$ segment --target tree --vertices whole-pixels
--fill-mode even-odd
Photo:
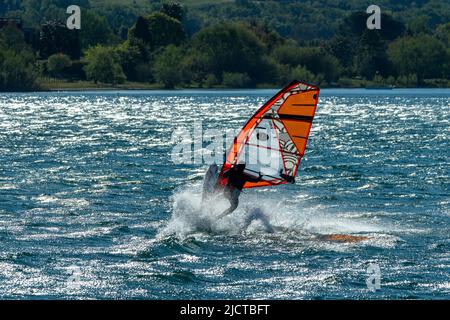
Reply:
[[[378,72],[387,77],[391,72],[391,68],[385,52],[387,47],[387,43],[395,39],[404,34],[405,28],[403,23],[384,13],[381,14],[381,29],[377,30],[368,30],[366,24],[368,16],[366,12],[362,12],[358,11],[351,14],[342,20],[336,33],[332,40],[327,44],[330,51],[346,69],[346,73],[350,74],[353,72],[358,75],[370,79]]]
[[[436,30],[436,34],[438,38],[439,39],[448,47],[450,47],[450,21],[449,23],[443,24],[438,26]]]
[[[381,75],[385,77],[391,75],[392,69],[386,53],[386,43],[381,38],[380,34],[372,32],[372,30],[366,30],[360,38],[358,45],[358,50],[355,56],[355,67],[357,74],[367,79],[371,79],[376,75]]]
[[[134,39],[138,39],[142,41],[147,43],[147,42],[151,41],[151,35],[147,21],[144,17],[140,16],[139,16],[134,26],[134,27],[129,30],[129,37],[127,37],[131,40]]]
[[[172,44],[179,45],[185,38],[185,34],[181,22],[161,12],[156,12],[144,18],[143,17],[139,17],[135,25],[129,30],[129,40],[137,39],[141,40],[153,50],[162,47]]]
[[[172,2],[170,3],[163,3],[161,10],[161,12],[179,21],[183,20],[184,13],[182,5],[176,2]]]
[[[351,38],[342,36],[343,35],[336,35],[328,44],[328,48],[331,54],[335,56],[339,61],[343,67],[347,68],[352,66],[353,61],[353,57],[355,53],[355,47],[354,42]]]
[[[86,75],[88,79],[92,80],[96,83],[99,82],[116,84],[119,83],[123,83],[126,79],[121,66],[119,63],[119,58],[114,48],[98,45],[87,50],[86,54],[86,58],[87,64],[85,68]]]
[[[182,77],[182,63],[183,55],[181,49],[173,45],[169,45],[164,49],[160,55],[156,58],[154,66],[154,76],[157,81],[163,84],[165,88],[169,89],[173,89],[177,84],[181,83]]]
[[[132,81],[139,81],[144,80],[142,76],[142,72],[138,69],[144,64],[149,65],[152,61],[152,55],[147,47],[142,40],[135,39],[132,41],[128,40],[124,42],[116,47],[116,51],[119,57],[120,62],[124,72],[127,78]]]
[[[92,46],[99,44],[107,44],[112,42],[114,38],[112,31],[105,17],[104,16],[100,16],[94,12],[89,10],[84,10],[82,14],[82,27],[80,33],[81,49],[87,49]]]
[[[48,70],[53,74],[59,76],[61,76],[63,72],[66,68],[70,67],[71,63],[71,62],[70,58],[66,55],[62,54],[55,54],[49,57],[47,67],[48,65]]]
[[[291,66],[295,66],[299,64],[300,64],[301,48],[296,41],[290,41],[277,47],[273,50],[272,55],[279,63]]]
[[[353,38],[359,38],[368,30],[366,25],[368,16],[366,12],[357,11],[359,12],[354,12],[342,20],[342,22],[338,28],[337,35]],[[382,12],[381,17],[381,29],[369,30],[373,33],[378,33],[381,39],[386,40],[393,40],[404,34],[405,28],[404,24],[400,21],[396,20],[391,16]]]
[[[193,51],[190,53],[197,57],[191,60],[201,63],[201,69],[203,69],[206,75],[211,73],[221,80],[223,72],[242,73],[246,73],[253,82],[257,79],[262,80],[265,76],[265,69],[261,67],[264,62],[266,48],[253,31],[243,24],[221,24],[203,29],[193,36],[192,43]]]
[[[40,39],[40,48],[39,53],[41,58],[48,58],[51,54],[62,53],[69,55],[72,59],[79,59],[81,54],[80,41],[79,34],[79,30],[69,30],[64,24],[53,21],[45,23],[42,27]]]
[[[410,35],[418,35],[422,33],[426,34],[431,32],[429,31],[431,31],[428,26],[429,18],[429,17],[422,15],[423,16],[419,16],[415,17],[408,22],[407,29],[407,34]]]
[[[223,78],[223,83],[226,87],[235,88],[243,88],[249,86],[251,80],[247,74],[245,73],[225,72],[224,71]]]
[[[298,66],[293,69],[292,70],[290,74],[290,81],[294,80],[298,80],[308,82],[313,82],[315,79],[314,75],[306,68],[302,66]]]
[[[14,27],[5,27],[0,30],[0,91],[26,91],[36,88],[36,82],[37,74],[34,69],[35,57],[30,48],[26,44],[22,32]]]
[[[398,39],[389,45],[388,52],[389,59],[390,59],[395,67],[398,74],[407,76],[412,74],[417,76],[418,85],[422,83],[425,78],[449,78],[449,73],[445,74],[447,70],[443,66],[447,63],[450,57],[444,44],[434,37],[423,34],[415,37],[408,36]]]
[[[326,81],[329,82],[336,80],[340,74],[341,70],[341,65],[337,59],[323,48],[319,47],[301,47],[295,42],[290,42],[276,48],[273,52],[273,56],[279,63],[287,65],[292,68],[299,66],[303,66],[310,72],[316,75],[322,74]]]

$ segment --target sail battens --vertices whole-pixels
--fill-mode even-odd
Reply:
[[[260,182],[247,182],[243,188],[249,188],[283,184],[288,181],[292,181],[296,174],[305,150],[315,113],[319,94],[319,87],[297,81],[294,81],[280,91],[258,110],[247,122],[236,137],[233,145],[227,155],[226,160],[219,175],[219,184],[224,185],[228,182],[222,174],[238,163],[245,163],[248,171],[263,175]]]

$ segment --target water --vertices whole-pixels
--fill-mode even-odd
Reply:
[[[448,299],[450,291],[450,127],[449,90],[322,90],[310,140],[296,184],[249,191],[242,195],[240,207],[234,214],[219,221],[201,211],[200,204],[200,184],[206,165],[189,164],[175,165],[170,159],[172,131],[180,127],[191,128],[194,120],[203,120],[204,128],[237,128],[275,91],[257,90],[253,91],[209,91],[0,94],[0,298],[17,298],[222,299],[240,298],[273,299],[360,299],[405,298]],[[371,293],[366,284],[368,266],[379,265],[381,273],[381,289]],[[320,237],[327,234],[348,234],[370,237],[365,241],[354,243],[329,242]],[[260,210],[266,220],[248,219],[252,210]]]

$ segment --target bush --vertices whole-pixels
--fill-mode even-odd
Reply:
[[[253,79],[257,79],[260,75],[265,54],[266,49],[261,41],[254,32],[247,25],[241,24],[222,24],[209,27],[203,29],[193,36],[191,43],[193,51],[191,54],[197,57],[190,60],[195,61],[196,69],[207,71],[202,78],[211,72],[218,78],[222,77],[223,73],[237,73],[246,74]]]
[[[95,47],[93,47],[87,50],[86,54],[86,58],[87,64],[84,69],[85,69],[86,75],[89,80],[93,80],[95,83],[99,82],[116,84],[125,82],[126,78],[124,74],[121,66],[119,63],[119,57],[114,48],[98,45]]]
[[[404,75],[400,76],[397,78],[397,82],[401,85],[407,87],[414,87],[417,85],[418,81],[416,74],[410,74],[408,75]]]
[[[163,52],[156,58],[153,70],[154,70],[154,76],[157,81],[163,84],[165,88],[169,89],[173,89],[177,84],[181,83],[182,79],[182,63],[183,55],[180,49],[174,45],[170,45],[165,48]]]
[[[340,78],[338,81],[338,86],[340,87],[344,87],[348,88],[353,87],[355,86],[353,80],[349,78]]]
[[[250,79],[248,75],[246,73],[242,73],[224,72],[223,75],[223,85],[230,88],[241,88],[248,87],[250,83]]]
[[[135,71],[135,79],[140,82],[151,82],[154,80],[153,77],[153,66],[149,63],[141,63],[136,66]]]
[[[0,30],[0,91],[24,91],[31,90],[36,88],[36,83],[37,73],[34,66],[36,59],[32,52],[25,42],[21,31],[14,27],[5,27]]]
[[[55,54],[50,56],[48,59],[47,67],[49,72],[54,75],[58,76],[62,76],[64,72],[64,70],[71,66],[71,59],[66,55],[59,53],[61,54]]]
[[[314,82],[315,78],[314,74],[312,73],[306,68],[302,66],[298,66],[293,69],[292,70],[290,74],[291,81],[293,80],[297,80],[307,82]]]
[[[219,82],[217,78],[214,74],[209,74],[206,79],[204,83],[204,85],[208,88],[210,88],[218,84],[219,84]]]
[[[71,61],[71,65],[64,70],[66,76],[67,76],[74,80],[86,80],[86,75],[84,70],[85,64],[86,66],[85,62],[79,60]]]
[[[36,87],[35,81],[37,76],[32,65],[27,57],[11,50],[2,51],[0,48],[0,91],[25,91],[33,89]]]
[[[178,45],[185,39],[185,34],[182,25],[180,21],[161,12],[153,13],[146,17],[139,17],[135,25],[129,30],[129,39],[133,40],[136,39],[140,39],[151,48],[155,49],[159,47],[163,47],[171,44]]]
[[[87,49],[98,44],[105,44],[112,43],[115,37],[106,18],[103,16],[98,15],[98,14],[91,10],[83,10],[82,17],[82,27],[80,33],[80,40],[81,48]]]
[[[147,66],[144,67],[144,70],[139,70],[144,64],[149,66],[152,59],[151,53],[145,44],[141,40],[133,39],[133,41],[126,41],[119,45],[115,47],[115,51],[117,52],[122,68],[128,80],[133,81],[142,81],[139,79],[150,79],[143,73],[147,73]]]
[[[388,55],[396,70],[399,75],[405,75],[409,76],[413,74],[417,77],[417,84],[422,83],[423,79],[430,78],[445,78],[449,75],[446,75],[445,65],[450,58],[445,46],[443,43],[434,37],[427,35],[420,35],[415,37],[404,37],[398,39],[389,45],[388,51]]]
[[[298,65],[300,63],[301,49],[295,42],[289,42],[287,43],[282,45],[275,48],[272,53],[273,56],[279,63],[294,66]]]

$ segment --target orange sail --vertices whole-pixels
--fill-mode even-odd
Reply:
[[[280,91],[258,110],[247,122],[235,138],[233,144],[228,153],[224,164],[219,175],[218,184],[223,186],[227,184],[227,180],[223,174],[237,164],[245,162],[245,169],[244,173],[251,176],[260,177],[260,182],[246,182],[244,188],[258,187],[283,184],[295,177],[306,148],[307,141],[318,101],[319,87],[297,81],[293,81]]]

